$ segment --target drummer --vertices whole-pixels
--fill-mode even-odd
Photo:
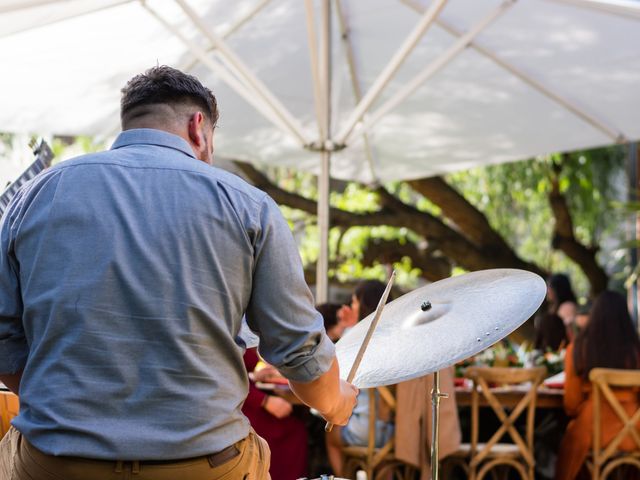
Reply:
[[[245,311],[249,327],[260,336],[260,354],[289,380],[296,395],[334,424],[345,425],[355,403],[357,389],[340,379],[333,345],[324,332],[321,315],[314,309],[294,240],[277,206],[267,195],[234,176],[211,166],[218,112],[215,96],[195,78],[167,66],[158,66],[132,78],[122,90],[121,117],[123,131],[110,150],[59,163],[25,185],[10,204],[0,224],[0,380],[21,397],[21,410],[0,446],[0,478],[136,479],[189,478],[270,478],[268,445],[252,431],[240,409],[247,394],[248,383],[240,349],[235,342]]]

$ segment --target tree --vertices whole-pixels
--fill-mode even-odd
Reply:
[[[583,273],[593,295],[606,288],[609,277],[598,257],[600,240],[617,226],[608,201],[616,195],[615,183],[623,170],[624,154],[621,148],[611,147],[569,154],[555,155],[511,164],[492,166],[449,175],[388,184],[372,189],[352,183],[347,185],[344,192],[332,194],[332,273],[337,276],[349,270],[360,275],[367,264],[400,262],[406,271],[432,281],[449,276],[455,269],[476,270],[491,268],[520,268],[544,275],[558,268],[568,266],[567,258],[573,261]],[[258,187],[266,191],[280,204],[286,206],[285,213],[299,229],[301,222],[307,229],[313,228],[316,209],[315,187],[308,176],[275,169],[263,171],[249,164],[236,162],[243,174]],[[344,247],[354,229],[358,230],[359,251]],[[555,249],[567,256],[560,261],[551,259]],[[307,255],[307,264],[312,267],[313,255]],[[362,268],[354,267],[354,254]]]
[[[390,183],[374,188],[351,182],[334,182],[331,204],[331,275],[341,281],[367,277],[385,277],[384,264],[394,264],[399,273],[398,283],[410,286],[420,278],[432,281],[447,277],[458,271],[505,267],[526,269],[543,275],[553,271],[568,271],[582,291],[594,294],[605,288],[609,279],[608,272],[616,269],[608,255],[600,252],[603,241],[619,233],[621,215],[612,209],[610,201],[618,196],[624,181],[624,150],[619,146],[567,154],[557,154],[515,163],[490,166],[442,176]],[[316,179],[311,175],[280,168],[259,169],[247,163],[234,162],[249,181],[266,191],[279,203],[298,239],[310,283],[314,283],[314,267],[318,249],[316,220]],[[85,137],[53,139],[53,149],[59,159],[104,148]],[[0,142],[7,149],[12,138],[5,134]]]

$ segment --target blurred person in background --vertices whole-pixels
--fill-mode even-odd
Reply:
[[[324,303],[316,306],[316,308],[322,315],[324,322],[324,326],[328,336],[334,343],[338,341],[343,334],[345,327],[338,317],[338,313],[343,306],[332,303]]]
[[[574,339],[576,331],[575,321],[577,313],[577,301],[568,276],[562,273],[558,273],[550,276],[547,283],[547,291],[548,313],[557,315],[561,318],[565,327],[570,342]]]
[[[592,445],[593,425],[593,408],[592,385],[589,379],[589,372],[595,368],[640,369],[640,340],[631,319],[624,296],[614,291],[604,291],[594,301],[589,320],[584,330],[580,332],[574,342],[567,349],[565,360],[565,378],[564,409],[571,419],[561,443],[556,468],[556,480],[572,480],[578,477]],[[606,402],[602,402],[602,445],[606,446],[622,427],[621,421]],[[628,389],[616,389],[614,393],[627,413],[631,415],[639,408],[638,392]],[[622,451],[634,450],[637,446],[631,437],[627,436],[618,447]]]
[[[343,468],[342,446],[347,445],[366,446],[368,441],[369,423],[369,401],[367,389],[361,389],[357,399],[357,404],[349,421],[344,427],[334,427],[332,431],[327,433],[326,438],[327,452],[331,466],[335,475],[341,476]],[[338,312],[339,323],[346,328],[351,328],[359,321],[365,318],[375,311],[386,287],[383,283],[377,280],[366,280],[358,283],[353,292],[351,304],[343,306]],[[382,407],[375,410],[380,413],[379,417],[376,421],[376,446],[382,446],[390,439],[394,431],[394,425],[392,419],[386,418],[388,414]],[[381,407],[384,402],[379,402]]]

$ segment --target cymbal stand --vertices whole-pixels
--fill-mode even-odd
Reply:
[[[440,386],[439,372],[437,370],[434,374],[433,388],[431,392],[432,406],[432,428],[431,451],[431,460],[432,480],[439,480],[439,456],[438,452],[439,432],[439,418],[440,398],[448,398],[448,394],[441,392],[439,388]]]

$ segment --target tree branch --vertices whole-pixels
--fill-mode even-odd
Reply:
[[[450,276],[452,267],[451,263],[445,258],[441,256],[435,256],[427,249],[421,249],[412,242],[407,242],[402,244],[398,241],[392,241],[382,240],[369,243],[364,251],[364,255],[362,261],[364,265],[372,265],[377,261],[381,263],[392,263],[401,261],[403,257],[407,257],[411,258],[413,266],[421,269],[423,273],[423,277],[430,281],[436,281]]]
[[[407,182],[413,189],[428,199],[440,208],[443,214],[455,224],[464,235],[479,246],[487,250],[513,250],[490,225],[485,215],[474,206],[460,193],[440,176],[408,181]]]
[[[384,189],[378,191],[384,208],[378,211],[364,214],[358,214],[335,208],[330,209],[331,225],[345,227],[360,226],[379,226],[384,225],[401,228],[409,228],[426,239],[432,251],[438,249],[443,255],[462,267],[471,271],[493,268],[519,268],[544,274],[536,265],[524,261],[516,256],[509,247],[498,251],[478,246],[463,235],[429,213],[420,211],[413,207],[402,202]],[[268,193],[277,203],[300,209],[311,214],[316,214],[317,207],[315,201],[284,190],[272,183],[265,175],[250,164],[234,162],[254,185]]]
[[[555,175],[551,179],[551,190],[549,196],[550,205],[555,221],[552,243],[553,248],[561,251],[578,264],[589,280],[591,287],[591,295],[594,296],[607,288],[608,282],[608,276],[596,260],[597,249],[587,247],[578,241],[574,234],[573,222],[570,210],[565,196],[561,193],[559,185],[559,174],[562,166],[557,164],[553,166]],[[567,159],[567,154],[562,154],[563,162]]]

